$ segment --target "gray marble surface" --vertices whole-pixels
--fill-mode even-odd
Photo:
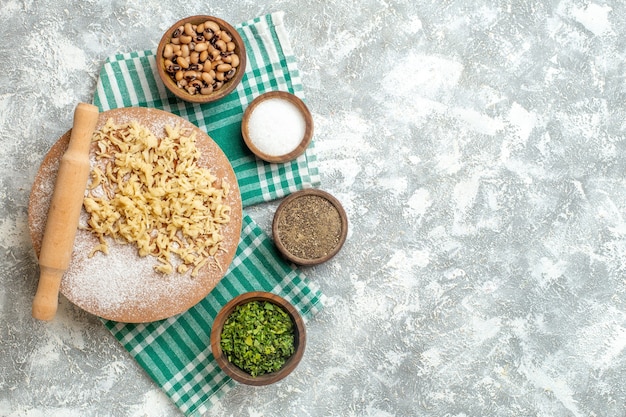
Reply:
[[[2,0],[0,10],[2,73],[0,77],[0,324],[0,415],[13,417],[66,416],[180,416],[178,411],[96,319],[62,300],[57,318],[49,324],[32,320],[29,312],[39,272],[27,232],[27,205],[31,184],[41,159],[53,142],[68,129],[76,102],[91,101],[98,71],[107,55],[156,47],[160,33],[186,14],[211,14],[235,23],[282,9],[303,78],[307,100],[314,116],[323,187],[344,202],[352,229],[341,253],[327,264],[304,270],[329,298],[327,308],[308,325],[308,351],[295,373],[281,383],[265,388],[237,387],[211,410],[210,416],[568,416],[623,416],[626,412],[626,183],[625,178],[626,6],[618,0],[423,0],[235,1],[210,4],[202,1]],[[268,232],[276,203],[251,208],[251,216]]]

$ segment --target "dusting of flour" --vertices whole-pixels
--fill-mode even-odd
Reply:
[[[231,168],[221,168],[214,162],[219,160],[221,149],[210,140],[207,144],[198,136],[198,146],[202,154],[198,165],[207,167],[219,178],[227,178],[232,188],[227,200],[232,210],[231,222],[223,228],[225,250],[217,253],[215,257],[224,270],[213,263],[203,268],[198,277],[191,277],[190,273],[165,275],[154,271],[156,257],[139,257],[135,245],[109,241],[109,255],[98,252],[88,257],[99,242],[97,237],[86,229],[88,215],[82,210],[70,265],[63,278],[60,291],[73,303],[98,316],[120,321],[118,317],[141,317],[141,321],[154,321],[180,312],[192,305],[191,301],[199,301],[220,279],[231,260],[239,240],[241,202],[236,180]],[[29,219],[34,246],[38,250],[59,164],[59,159],[67,146],[59,141],[51,150],[41,167],[32,192]],[[121,124],[136,120],[159,136],[167,124],[173,126],[183,120],[163,112],[136,109],[138,113],[111,111],[115,124]],[[92,152],[90,164],[95,165],[95,156]],[[101,124],[107,121],[101,116]]]

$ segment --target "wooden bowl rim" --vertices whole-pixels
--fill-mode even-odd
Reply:
[[[244,112],[241,124],[241,131],[244,141],[247,146],[256,156],[265,161],[271,163],[283,163],[291,161],[304,153],[308,147],[313,137],[314,125],[311,112],[302,99],[289,92],[281,91],[270,91],[257,96],[248,106]],[[303,116],[305,120],[305,132],[301,142],[294,150],[286,154],[280,155],[272,155],[264,153],[255,146],[249,136],[248,124],[251,114],[258,105],[267,100],[277,98],[284,99],[290,102],[296,106]]]
[[[294,306],[284,298],[276,294],[264,291],[251,291],[237,296],[229,301],[218,313],[213,323],[210,336],[210,343],[212,352],[220,368],[229,376],[236,381],[248,385],[259,386],[272,384],[284,378],[294,370],[302,359],[306,346],[306,330],[304,321]],[[252,301],[268,301],[284,309],[290,316],[294,324],[294,342],[295,352],[278,371],[253,377],[241,369],[229,362],[222,351],[220,342],[222,330],[225,322],[235,307]]]
[[[320,264],[329,260],[338,253],[346,241],[348,229],[348,220],[347,215],[342,205],[337,198],[325,191],[318,189],[305,189],[293,193],[284,199],[277,208],[272,223],[272,232],[275,245],[281,254],[288,260],[296,264],[310,266]],[[292,254],[286,249],[279,236],[278,218],[284,209],[293,201],[298,198],[310,195],[322,197],[331,203],[336,209],[340,216],[342,224],[342,228],[339,241],[334,249],[326,255],[319,258],[309,259],[301,258]]]
[[[241,81],[245,72],[247,61],[246,50],[244,42],[237,30],[230,24],[224,20],[214,16],[206,15],[194,15],[179,20],[166,30],[158,45],[156,55],[156,64],[159,77],[167,89],[177,97],[185,101],[202,104],[216,101],[223,98],[235,90],[237,86]],[[164,60],[162,56],[165,46],[171,37],[171,33],[178,27],[187,23],[199,24],[211,19],[216,22],[223,28],[227,29],[233,38],[240,59],[240,63],[237,69],[236,75],[219,89],[208,95],[197,94],[195,95],[188,94],[185,90],[179,88],[166,72],[164,66]]]

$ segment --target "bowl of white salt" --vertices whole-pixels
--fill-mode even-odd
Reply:
[[[313,120],[309,110],[302,100],[293,94],[281,91],[274,91],[260,95],[251,102],[244,112],[241,127],[242,135],[247,146],[256,156],[265,161],[272,163],[284,163],[292,160],[303,154],[309,145],[313,135]]]

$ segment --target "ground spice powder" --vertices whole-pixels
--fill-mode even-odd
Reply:
[[[333,204],[323,197],[315,195],[306,195],[293,200],[283,209],[278,218],[278,237],[285,248],[289,253],[299,258],[308,260],[322,258],[331,252],[339,244],[342,232],[342,220],[340,214]]]

